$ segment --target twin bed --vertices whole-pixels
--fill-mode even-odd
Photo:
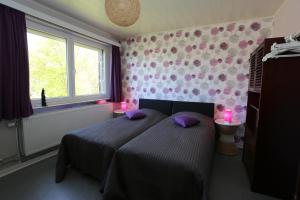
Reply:
[[[129,120],[125,115],[91,127],[75,131],[64,136],[62,140],[58,156],[56,172],[56,182],[62,181],[69,165],[79,170],[100,180],[104,198],[106,200],[145,200],[149,199],[162,200],[168,200],[185,199],[198,200],[207,198],[208,179],[214,150],[215,134],[213,119],[214,109],[214,104],[208,103],[176,102],[171,101],[140,99],[139,108],[146,114],[145,118],[137,120]],[[177,125],[173,121],[174,117],[181,114],[192,116],[201,121],[198,125],[187,128],[183,128]]]

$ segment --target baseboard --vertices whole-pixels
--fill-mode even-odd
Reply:
[[[32,160],[33,159],[49,153],[55,151],[59,149],[59,145],[55,145],[55,146],[45,149],[36,153],[30,154],[32,155],[25,156],[21,156],[21,162],[25,162],[29,160]]]
[[[4,158],[0,158],[0,167],[1,169],[1,165],[5,165],[7,163],[14,161],[18,161],[19,159],[18,155],[14,155],[9,157]]]
[[[48,153],[24,162],[20,162],[13,164],[13,165],[2,170],[0,170],[0,178],[8,175],[24,168],[49,158],[56,156],[58,151],[56,150]]]

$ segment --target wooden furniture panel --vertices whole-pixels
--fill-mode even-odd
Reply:
[[[295,200],[300,200],[300,163],[299,163],[297,180],[296,188],[295,195]]]
[[[260,61],[266,53],[270,52],[270,47],[274,42],[279,43],[284,42],[283,38],[268,39],[251,54],[250,63],[250,73],[247,111],[244,152],[243,159],[250,178],[252,191],[258,192],[286,199],[292,199],[295,193],[297,172],[297,167],[300,157],[300,128],[298,125],[300,109],[300,57],[271,59],[264,63]]]

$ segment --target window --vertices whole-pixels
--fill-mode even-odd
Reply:
[[[75,69],[75,95],[91,95],[99,93],[101,90],[100,79],[100,70],[102,58],[102,50],[89,47],[79,44],[76,43],[74,47]]]
[[[108,61],[108,47],[101,44],[97,41],[59,28],[52,25],[43,24],[27,20],[27,32],[29,59],[30,79],[30,94],[33,106],[40,107],[41,92],[44,87],[48,105],[53,105],[86,101],[90,101],[108,97],[108,89],[107,84],[109,73],[107,59]]]
[[[30,72],[30,93],[31,99],[39,99],[43,88],[47,91],[47,98],[63,97],[67,97],[67,75],[66,52],[66,40],[56,37],[32,31],[29,31],[27,35],[28,43],[29,54]]]

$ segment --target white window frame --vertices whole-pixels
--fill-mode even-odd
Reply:
[[[30,33],[30,30],[43,33],[46,35],[52,36],[64,39],[66,40],[66,57],[67,64],[66,74],[67,82],[67,96],[65,97],[47,98],[47,102],[48,106],[60,105],[65,104],[76,103],[80,102],[95,101],[101,99],[108,99],[110,95],[110,70],[109,66],[111,45],[103,44],[97,40],[81,35],[76,33],[42,21],[26,19],[27,29]],[[102,67],[98,66],[101,70],[99,83],[103,89],[98,94],[94,95],[85,95],[75,96],[75,80],[74,45],[77,43],[84,46],[102,50],[103,54],[102,59],[103,57]],[[31,101],[34,108],[41,107],[41,99],[32,99]],[[46,95],[47,97],[47,90]]]

